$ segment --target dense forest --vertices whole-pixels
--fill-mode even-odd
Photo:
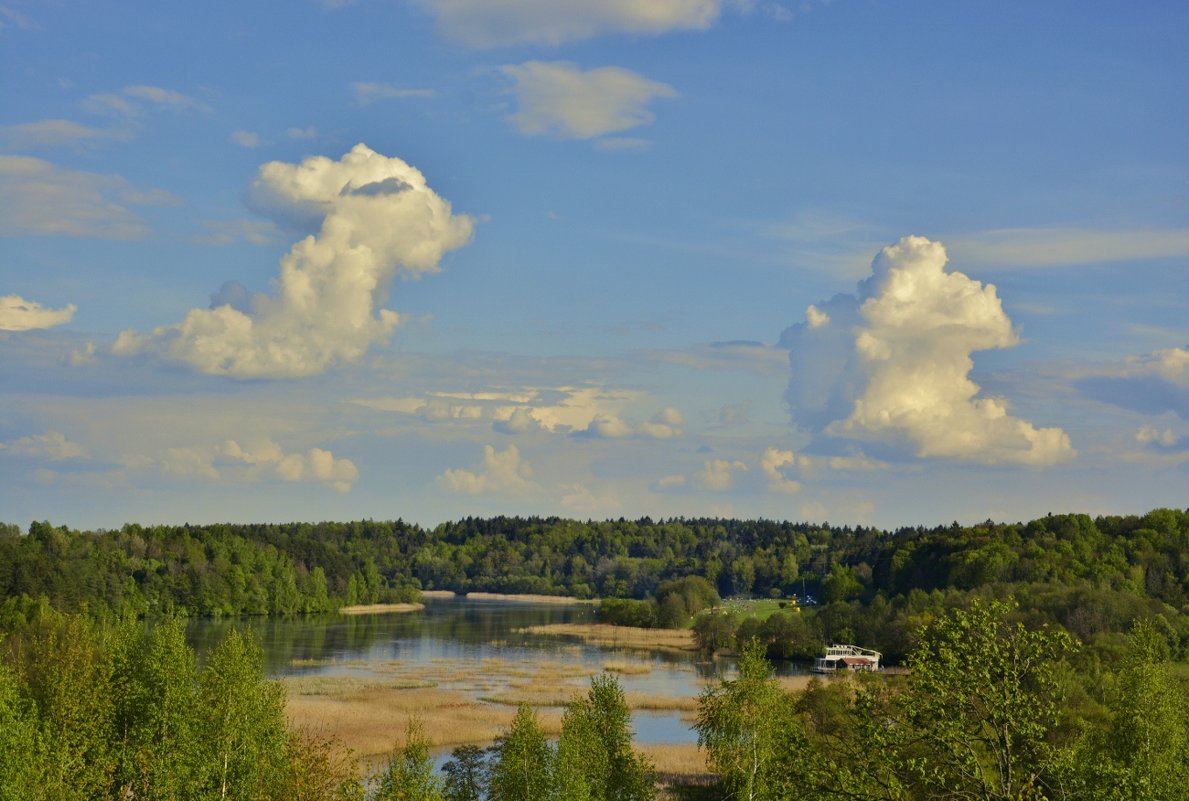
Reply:
[[[345,604],[411,599],[422,589],[543,593],[651,601],[659,616],[658,596],[665,583],[688,576],[704,577],[720,596],[812,597],[817,601],[805,614],[786,612],[761,621],[706,615],[697,630],[706,647],[736,646],[753,638],[769,644],[768,656],[811,658],[829,640],[855,641],[882,650],[893,663],[907,658],[916,629],[946,609],[967,605],[973,597],[1014,598],[1029,625],[1055,624],[1100,650],[1118,650],[1133,620],[1149,617],[1168,631],[1177,659],[1189,650],[1189,512],[1160,508],[1141,516],[1051,515],[1028,522],[905,528],[894,530],[758,520],[697,519],[580,521],[557,518],[468,518],[427,528],[398,521],[148,527],[132,524],[110,531],[76,531],[36,521],[25,534],[13,524],[0,527],[0,628],[16,629],[42,605],[103,617],[153,617],[176,613],[203,616],[290,614],[329,611]],[[645,617],[637,624],[673,623],[673,616]]]

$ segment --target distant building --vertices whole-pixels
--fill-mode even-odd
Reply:
[[[828,647],[825,657],[816,658],[812,671],[820,673],[832,673],[840,671],[876,671],[881,669],[882,653],[848,644],[835,644]]]

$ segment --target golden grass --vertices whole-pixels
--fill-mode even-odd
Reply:
[[[457,594],[455,592],[448,590],[421,590],[420,593],[423,598],[444,599],[454,598]]]
[[[694,743],[659,743],[655,744],[638,744],[633,747],[636,751],[643,754],[652,761],[662,782],[671,783],[679,779],[709,777],[711,773],[706,763],[706,753]]]
[[[608,660],[603,662],[602,669],[605,671],[625,675],[641,675],[651,673],[652,669],[652,665],[646,662],[617,660]]]
[[[694,651],[698,648],[691,630],[649,629],[598,624],[580,624],[570,623],[532,626],[515,630],[515,633],[577,637],[590,644],[625,649],[664,651]]]
[[[290,693],[286,709],[287,716],[291,723],[300,727],[315,727],[333,733],[356,754],[366,757],[386,754],[402,744],[410,718],[419,718],[431,747],[443,747],[469,743],[488,743],[508,729],[515,715],[515,708],[484,703],[459,692],[433,688],[401,689],[380,686],[340,693],[326,693],[315,695]],[[561,714],[559,710],[547,710],[539,713],[540,724],[549,735],[560,732]]]
[[[570,596],[559,596],[528,594],[508,594],[481,592],[468,592],[465,597],[469,600],[483,600],[524,602],[558,604],[589,604],[596,602],[592,600],[585,600]]]
[[[538,708],[543,728],[552,735],[560,731],[561,708],[586,692],[593,669],[577,661],[491,658],[476,660],[442,658],[416,665],[393,661],[370,665],[372,672],[365,675],[308,675],[282,679],[288,695],[287,713],[292,724],[303,727],[314,727],[337,736],[364,760],[390,753],[400,743],[411,716],[421,719],[431,746],[437,748],[469,743],[489,743],[509,727],[519,704],[526,703]],[[697,698],[629,692],[624,697],[631,710],[678,711],[686,718],[697,709]]]
[[[358,615],[415,612],[424,609],[424,604],[416,603],[390,603],[386,604],[366,604],[341,607],[338,612],[347,615]]]
[[[624,699],[631,710],[658,711],[675,711],[692,712],[697,710],[698,699],[694,697],[663,695],[659,695],[651,693],[635,692],[627,692]]]

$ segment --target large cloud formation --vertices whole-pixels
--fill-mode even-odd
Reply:
[[[333,364],[358,361],[372,344],[386,341],[401,319],[396,312],[383,308],[388,284],[396,274],[412,277],[438,270],[442,254],[469,241],[474,223],[469,216],[452,214],[450,203],[429,188],[422,173],[397,157],[384,157],[360,143],[338,161],[318,156],[296,164],[273,162],[263,165],[249,191],[250,205],[283,223],[320,229],[300,241],[283,257],[277,295],[256,294],[248,303],[227,303],[220,292],[209,309],[192,309],[179,324],[158,327],[145,336],[124,330],[113,348],[117,354],[152,353],[186,364],[202,372],[240,377],[295,377],[317,374]]]
[[[993,287],[946,268],[947,258],[943,245],[915,235],[883,249],[871,265],[873,274],[859,285],[857,295],[840,295],[807,309],[806,321],[786,329],[780,344],[789,349],[792,376],[786,396],[798,425],[815,433],[907,449],[917,456],[986,463],[1053,464],[1074,456],[1069,438],[1061,428],[1039,428],[1009,414],[1004,400],[979,396],[980,387],[969,378],[973,352],[1014,346],[1019,341]]]

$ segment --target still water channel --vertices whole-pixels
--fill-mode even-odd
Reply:
[[[592,604],[563,605],[504,600],[470,600],[461,598],[425,600],[425,610],[409,613],[268,618],[230,621],[204,620],[192,622],[187,634],[201,659],[233,626],[253,630],[263,647],[266,673],[273,678],[316,675],[374,677],[391,676],[393,666],[443,672],[436,685],[448,689],[451,679],[442,666],[491,663],[532,665],[544,663],[586,674],[598,673],[610,663],[628,667],[619,677],[626,694],[694,698],[711,682],[731,674],[734,662],[724,659],[706,660],[691,652],[626,650],[590,645],[572,637],[523,633],[521,629],[540,625],[596,622]],[[635,711],[632,717],[638,743],[695,743],[696,734],[678,711],[651,712]]]

